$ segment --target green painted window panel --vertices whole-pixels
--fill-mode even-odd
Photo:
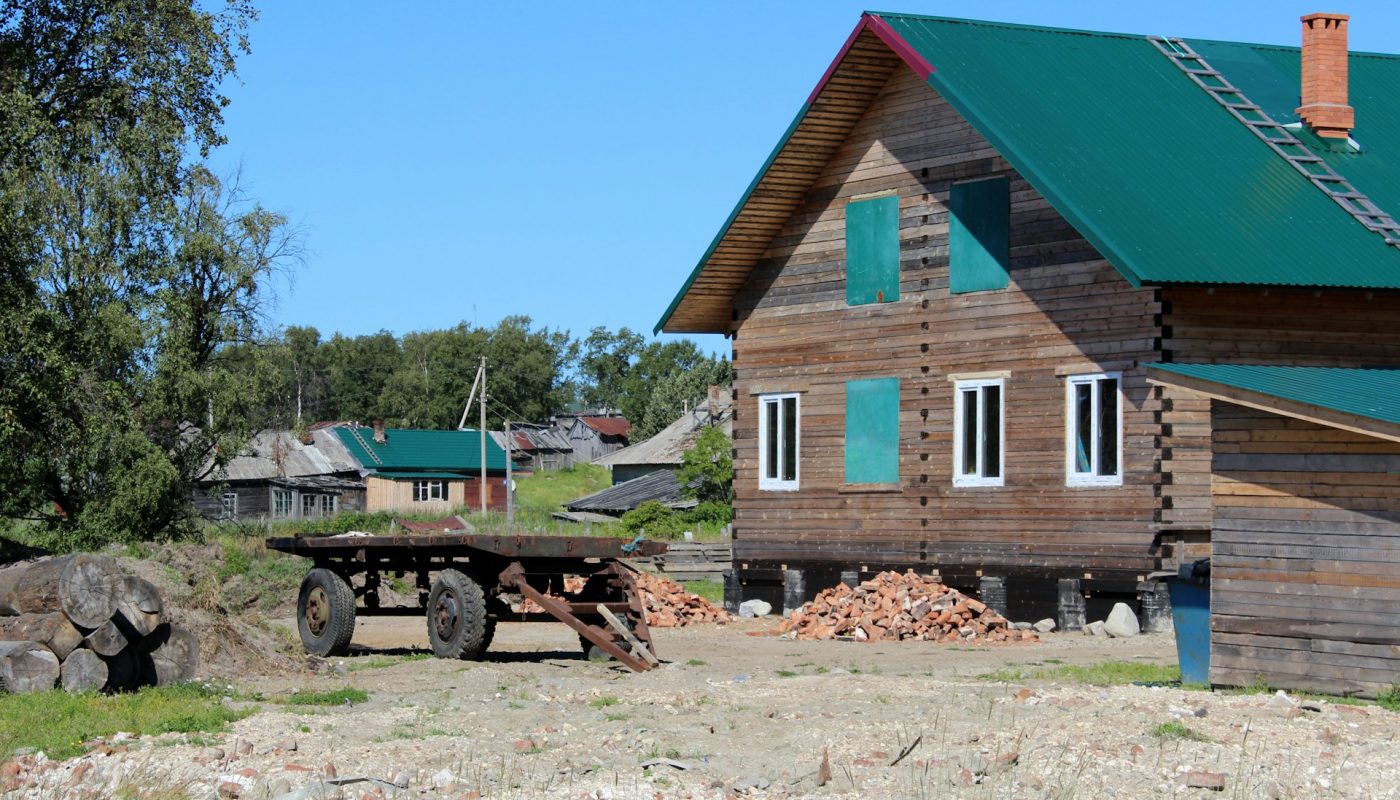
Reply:
[[[1005,288],[1009,282],[1009,181],[1005,177],[953,185],[950,191],[949,216],[950,293],[962,293]]]
[[[899,479],[899,378],[881,378],[846,382],[845,482],[849,484],[872,484],[897,483]]]
[[[899,204],[897,196],[886,196],[847,203],[846,211],[846,256],[847,304],[854,305],[894,301],[899,299]]]

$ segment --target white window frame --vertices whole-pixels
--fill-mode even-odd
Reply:
[[[238,514],[238,492],[222,492],[220,498],[220,502],[223,510],[221,518],[226,519],[236,519]]]
[[[796,491],[800,488],[801,466],[801,398],[799,392],[759,394],[758,420],[759,434],[759,489],[766,491]],[[794,468],[793,479],[769,478],[767,417],[770,403],[773,407],[773,413],[779,414],[777,428],[779,436],[778,449],[779,465],[788,448],[792,448]],[[796,418],[793,427],[795,442],[784,441],[786,427],[782,409],[786,399],[793,399],[793,408]]]
[[[428,502],[446,499],[445,480],[414,480],[412,490],[413,502]]]
[[[1065,427],[1065,469],[1067,486],[1120,486],[1123,482],[1123,384],[1121,373],[1114,372],[1066,376]],[[1117,473],[1112,475],[1099,475],[1099,446],[1100,394],[1097,390],[1097,381],[1113,379],[1118,387],[1113,397],[1117,405],[1117,440],[1114,444],[1116,449]],[[1075,450],[1077,437],[1076,387],[1085,384],[1091,385],[1091,423],[1094,427],[1091,438],[1090,472],[1077,472]]]
[[[1003,487],[1006,468],[1005,427],[1006,392],[1004,378],[989,379],[958,380],[954,382],[953,486],[958,487]],[[975,392],[977,407],[977,423],[980,430],[972,432],[979,444],[982,440],[981,429],[986,420],[984,388],[995,386],[999,389],[1000,401],[998,409],[998,430],[999,474],[994,477],[985,477],[985,450],[979,446],[977,450],[976,463],[977,475],[966,475],[961,472],[962,456],[967,432],[964,426],[965,394],[970,391]]]
[[[294,512],[294,495],[291,490],[274,488],[272,491],[272,515],[274,519],[293,518]]]

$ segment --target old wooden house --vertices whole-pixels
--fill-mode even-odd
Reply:
[[[631,423],[625,417],[591,414],[561,415],[555,422],[563,432],[571,450],[574,463],[592,463],[597,459],[628,446]]]
[[[365,486],[358,464],[333,433],[325,430],[315,430],[300,436],[290,431],[269,431],[258,434],[239,455],[201,482],[192,500],[202,516],[212,519],[273,521],[327,517],[343,511],[363,510],[365,506]]]
[[[445,514],[461,507],[480,511],[482,471],[481,434],[474,430],[433,430],[384,428],[380,422],[371,427],[341,425],[332,429],[351,456],[356,459],[366,475],[366,511],[387,511],[418,514]],[[505,453],[489,435],[486,440],[487,510],[506,510]]]
[[[1271,649],[1284,675],[1308,647],[1349,649],[1381,673],[1394,675],[1395,618],[1367,627],[1357,617],[1400,599],[1394,483],[1389,474],[1394,420],[1345,401],[1358,388],[1355,369],[1400,367],[1400,229],[1386,212],[1400,209],[1399,57],[1347,52],[1344,15],[1305,16],[1303,48],[1050,29],[991,22],[874,13],[863,16],[659,322],[658,331],[723,333],[733,340],[736,488],[734,559],[743,594],[781,602],[785,587],[810,595],[846,573],[891,568],[938,569],[950,583],[975,590],[985,578],[1004,580],[1007,610],[1017,618],[1051,611],[1062,587],[1086,597],[1092,617],[1110,600],[1132,599],[1149,573],[1184,556],[1217,548],[1216,591],[1239,591],[1217,619],[1221,679],[1237,679]],[[1181,386],[1178,374],[1155,364],[1320,368],[1318,408],[1335,399],[1349,416],[1341,429],[1321,417],[1282,416],[1267,390],[1243,407]],[[1304,621],[1279,609],[1311,594],[1319,611]],[[1400,390],[1396,372],[1366,370],[1366,377]]]
[[[613,485],[620,484],[659,470],[674,472],[680,468],[684,453],[692,448],[700,434],[707,428],[717,427],[732,437],[732,400],[727,391],[721,392],[720,387],[710,387],[707,399],[682,413],[675,421],[648,439],[635,443],[597,459],[594,463],[609,469]]]

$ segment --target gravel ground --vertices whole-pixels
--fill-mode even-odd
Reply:
[[[670,664],[642,675],[579,659],[574,635],[559,625],[503,625],[486,663],[413,660],[374,667],[426,648],[418,620],[379,618],[362,622],[355,641],[371,651],[335,662],[327,672],[251,678],[236,687],[268,698],[226,734],[196,738],[174,735],[115,743],[117,751],[24,769],[37,785],[12,793],[16,797],[160,797],[275,797],[628,798],[1116,798],[1207,797],[1256,798],[1400,798],[1400,764],[1394,756],[1400,716],[1373,706],[1136,686],[1101,688],[1044,681],[992,682],[975,677],[1006,666],[1035,668],[1116,660],[1172,661],[1171,638],[1151,635],[1121,641],[1053,633],[1041,644],[993,647],[788,641],[775,636],[776,620],[742,621],[729,626],[657,631],[658,649]],[[297,689],[327,690],[346,686],[364,689],[371,699],[356,706],[299,709],[270,702]],[[325,774],[375,779],[336,786],[321,782]],[[1222,783],[1219,792],[1187,784]]]

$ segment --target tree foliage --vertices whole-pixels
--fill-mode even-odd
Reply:
[[[59,532],[61,543],[74,546],[114,538],[173,531],[184,521],[190,484],[208,469],[210,454],[232,452],[247,429],[249,390],[258,370],[226,371],[221,361],[225,344],[252,338],[258,317],[258,284],[269,271],[294,254],[283,220],[230,191],[189,157],[221,143],[221,82],[231,75],[253,11],[240,0],[213,11],[191,0],[0,0],[0,372],[0,450],[12,456],[0,460],[0,515],[41,518]]]
[[[706,427],[697,438],[694,445],[682,455],[682,463],[677,473],[677,479],[685,496],[704,502],[727,504],[732,503],[733,465],[732,459],[733,445],[731,437],[718,427]]]

